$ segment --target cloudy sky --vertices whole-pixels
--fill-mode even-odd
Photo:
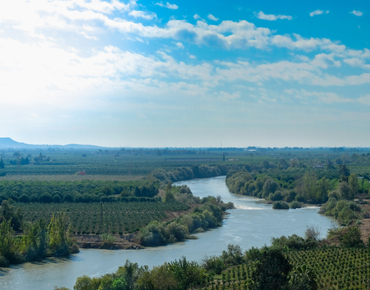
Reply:
[[[227,1],[211,0],[192,1],[178,0],[165,1],[35,0],[15,0],[0,2],[0,136],[35,144],[63,144],[74,143],[110,146],[172,147],[221,146],[370,146],[370,1],[327,1],[268,0],[252,1],[231,0]]]

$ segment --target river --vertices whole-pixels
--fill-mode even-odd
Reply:
[[[188,185],[195,196],[221,196],[225,202],[232,201],[237,208],[229,211],[230,213],[224,221],[222,227],[203,233],[197,234],[198,239],[156,248],[150,248],[142,250],[114,250],[82,249],[80,253],[64,259],[50,258],[43,262],[27,263],[6,268],[0,268],[0,289],[15,289],[19,290],[40,289],[53,289],[55,285],[68,287],[72,289],[77,277],[84,275],[97,277],[109,273],[115,272],[119,266],[123,265],[127,259],[140,265],[154,266],[186,256],[190,260],[195,260],[200,262],[205,255],[218,255],[227,248],[228,244],[238,244],[245,250],[253,246],[260,247],[271,242],[271,238],[295,234],[303,236],[307,226],[316,226],[320,228],[323,238],[326,234],[327,229],[331,227],[332,220],[324,216],[318,214],[318,208],[314,207],[292,210],[273,210],[271,205],[266,204],[255,198],[241,196],[230,193],[225,184],[225,176],[212,178],[186,181],[176,183],[176,185]]]

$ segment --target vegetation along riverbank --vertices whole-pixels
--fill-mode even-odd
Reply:
[[[262,289],[289,289],[293,290],[336,289],[367,289],[370,281],[370,269],[367,262],[370,256],[369,243],[363,243],[361,239],[361,233],[356,225],[347,227],[329,229],[327,238],[320,240],[318,230],[312,227],[307,228],[304,238],[294,235],[287,237],[273,238],[270,246],[265,246],[261,248],[251,248],[243,253],[239,245],[229,245],[225,251],[219,256],[204,257],[202,263],[187,260],[185,257],[150,269],[146,266],[140,266],[136,263],[128,261],[114,273],[95,278],[84,276],[78,277],[73,290],[92,289],[114,289],[141,290],[177,289],[181,290],[190,289]],[[62,287],[54,289],[68,289]]]
[[[42,185],[48,189],[52,187],[60,189],[54,192],[53,201],[33,202],[20,198],[15,203],[11,198],[3,201],[1,208],[1,228],[3,232],[1,254],[2,266],[29,261],[41,259],[47,256],[64,256],[77,251],[77,246],[84,248],[127,249],[139,249],[145,246],[157,246],[182,241],[189,238],[194,238],[190,235],[220,226],[226,210],[234,208],[232,203],[224,204],[221,198],[211,197],[200,198],[194,196],[187,186],[172,186],[170,182],[161,190],[159,184],[153,183],[149,185],[145,183],[135,187],[131,184],[124,187],[122,182],[108,182],[104,182],[102,187],[100,182],[94,183],[72,183],[70,187],[79,189],[82,194],[74,190],[66,190],[69,186],[64,184],[63,196],[58,196],[61,189],[60,184],[55,185],[48,182],[42,182],[37,189],[39,198],[47,195],[39,192]],[[13,185],[8,185],[3,192],[20,184],[12,181]],[[53,237],[56,231],[60,240],[55,241]],[[22,182],[22,189],[28,187],[26,182]],[[106,202],[95,202],[101,200],[107,197]],[[23,192],[20,196],[28,196]],[[40,250],[47,246],[48,250]],[[120,195],[114,194],[121,191]],[[58,203],[54,198],[58,197]]]

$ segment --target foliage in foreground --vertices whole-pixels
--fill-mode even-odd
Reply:
[[[20,227],[23,231],[23,235],[19,236],[15,235],[15,229],[16,225],[12,223],[12,216],[7,219],[3,212],[2,218],[3,220],[0,225],[0,266],[7,266],[10,264],[18,264],[27,261],[40,260],[48,256],[67,256],[73,252],[78,252],[78,248],[73,243],[69,235],[69,220],[66,214],[63,212],[53,216],[48,224],[42,219],[41,219],[34,223],[24,222],[20,220],[21,225]],[[19,216],[18,214],[14,214],[14,208],[5,201],[2,204],[2,212],[6,209],[8,213],[13,211],[13,217]]]
[[[364,246],[361,240],[361,235],[357,227],[349,227],[333,230],[342,232],[341,247],[328,246],[322,241],[318,239],[320,233],[316,228],[308,227],[304,238],[295,235],[287,237],[273,238],[271,247],[251,248],[243,254],[240,247],[236,245],[231,245],[219,256],[205,257],[201,265],[195,262],[190,262],[183,256],[180,260],[153,267],[150,271],[147,266],[140,267],[135,263],[128,262],[115,273],[105,275],[99,278],[79,277],[76,282],[73,290],[97,290],[102,289],[113,290],[117,289],[128,290],[157,290],[161,289],[176,290],[194,289],[215,290],[237,290],[241,289],[250,290],[271,289],[286,290],[347,289],[368,289],[370,278],[370,266],[368,262],[370,258],[370,250]],[[55,288],[60,290],[66,288]]]

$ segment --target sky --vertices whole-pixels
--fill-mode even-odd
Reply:
[[[370,2],[366,0],[284,1],[269,0],[249,1],[231,0],[227,1],[211,0],[192,1],[178,0],[163,1],[39,0],[14,0],[0,2],[0,137],[10,137],[17,141],[34,144],[65,144],[74,143],[118,147],[283,147],[287,146],[312,147],[331,146],[370,147]]]

